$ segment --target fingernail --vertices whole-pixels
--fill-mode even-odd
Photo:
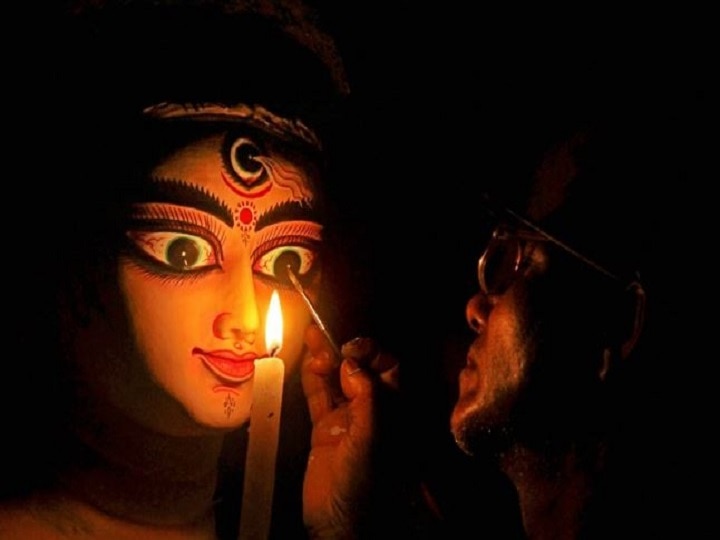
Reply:
[[[341,352],[344,357],[351,357],[357,359],[363,359],[371,357],[377,353],[377,346],[375,342],[372,338],[362,337],[357,337],[345,343],[341,348]]]
[[[352,376],[361,371],[361,369],[353,358],[345,358],[345,369],[348,376]]]

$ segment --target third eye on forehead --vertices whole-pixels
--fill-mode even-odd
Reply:
[[[264,153],[263,151],[253,139],[241,136],[229,140],[230,144],[227,153],[227,157],[234,172],[239,175],[257,175],[262,169],[262,165],[256,158]]]
[[[223,138],[221,154],[225,168],[235,181],[245,186],[251,186],[266,181],[269,174],[268,165],[280,158],[300,166],[307,165],[312,158],[308,152],[299,151],[295,146],[284,140],[278,139],[249,126],[242,126],[227,131]]]

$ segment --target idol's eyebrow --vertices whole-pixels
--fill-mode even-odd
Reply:
[[[186,182],[179,180],[167,178],[151,177],[148,182],[144,182],[135,194],[135,201],[142,203],[165,203],[194,208],[212,215],[219,219],[229,227],[233,226],[234,222],[230,208],[218,198],[206,190]]]
[[[280,222],[291,221],[311,221],[319,223],[320,219],[319,213],[317,209],[307,204],[296,201],[288,201],[274,206],[264,213],[260,215],[256,222],[255,231],[258,231],[266,227]]]

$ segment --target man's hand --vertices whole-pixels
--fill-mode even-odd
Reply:
[[[375,448],[381,436],[378,432],[378,415],[382,413],[382,395],[397,390],[399,369],[397,362],[387,354],[380,353],[372,340],[365,338],[354,339],[342,347],[343,360],[336,357],[319,329],[312,324],[306,333],[307,354],[302,367],[302,382],[313,425],[311,449],[303,487],[303,512],[305,524],[312,538],[352,539],[357,537],[374,494],[373,489],[375,482],[374,458]]]

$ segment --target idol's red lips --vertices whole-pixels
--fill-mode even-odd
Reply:
[[[238,354],[230,350],[218,350],[206,351],[200,348],[196,347],[192,350],[192,354],[200,357],[207,368],[219,378],[228,383],[239,383],[249,379],[252,375],[254,371],[254,362],[258,357],[257,353],[249,352]]]

